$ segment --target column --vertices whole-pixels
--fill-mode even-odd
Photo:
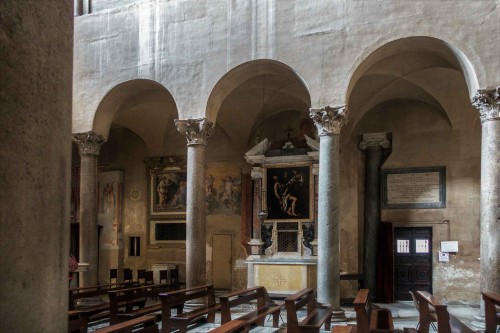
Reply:
[[[262,180],[263,178],[263,172],[261,167],[253,167],[251,173],[253,185],[253,229],[252,238],[249,243],[251,251],[251,255],[261,255],[263,243],[261,237],[261,226],[263,222],[267,216],[266,210],[264,204],[264,197]]]
[[[319,169],[319,165],[315,163],[312,167],[312,173],[314,177],[314,239],[311,243],[312,249],[312,255],[317,257],[318,253],[318,239],[317,241],[318,235],[318,181]]]
[[[376,262],[378,233],[381,212],[380,209],[380,169],[383,162],[385,150],[390,147],[390,141],[387,133],[372,133],[363,135],[359,148],[365,152],[365,184],[364,207],[364,261],[363,265],[364,281],[364,288],[370,289],[370,295],[373,299],[376,294],[377,280],[376,282],[377,274]]]
[[[500,294],[500,276],[498,273],[500,270],[500,248],[499,244],[500,226],[500,97],[500,86],[492,89],[479,90],[473,98],[471,103],[479,110],[482,127],[481,166],[480,217],[480,260],[481,280],[480,285],[481,291],[495,292]],[[484,317],[484,308],[482,303],[481,312]]]
[[[73,7],[70,1],[12,1],[0,1],[0,29],[1,33],[0,70],[0,210],[0,332],[68,332],[68,297],[70,213],[71,154],[72,69],[73,53]]]
[[[334,108],[327,106],[320,109],[310,109],[310,115],[317,128],[320,139],[318,206],[318,238],[317,293],[318,301],[330,303],[333,307],[332,321],[340,321],[345,320],[344,312],[340,307],[340,231],[339,211],[340,205],[339,180],[339,137],[340,131],[347,121],[347,108],[343,106]]]
[[[212,135],[214,131],[213,123],[206,118],[201,118],[197,119],[175,120],[176,127],[180,133],[186,135],[187,141],[187,192],[186,217],[186,287],[189,288],[199,285],[206,284],[206,211],[205,174],[205,154],[208,137]]]
[[[74,134],[72,139],[78,146],[81,159],[80,180],[80,253],[79,262],[83,264],[88,264],[86,271],[80,272],[79,287],[88,287],[98,285],[98,229],[97,216],[98,212],[97,191],[97,158],[104,140],[102,136],[89,131],[89,132]]]

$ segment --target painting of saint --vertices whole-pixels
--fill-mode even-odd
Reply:
[[[309,167],[267,168],[267,211],[269,220],[291,220],[295,219],[306,220],[310,219],[310,184]]]
[[[167,171],[161,171],[152,175],[151,184],[151,197],[152,201],[151,203],[152,213],[184,212],[186,208],[187,172]]]

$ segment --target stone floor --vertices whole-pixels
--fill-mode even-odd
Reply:
[[[405,302],[400,300],[400,302],[388,304],[379,304],[379,306],[387,308],[391,310],[394,322],[395,329],[402,331],[403,327],[416,327],[418,320],[418,313],[412,301]],[[479,304],[448,304],[448,311],[468,326],[473,321],[473,317],[479,313]],[[264,327],[259,327],[252,329],[252,333],[272,333],[278,331],[282,331],[285,326],[286,320],[286,312],[283,308],[281,312],[280,327],[279,329],[272,328],[272,320],[267,320]],[[189,328],[189,333],[205,333],[220,325],[220,313],[216,314],[216,324],[207,323],[203,324],[196,324]],[[342,325],[355,323],[355,313],[352,307],[343,307],[348,321],[336,323],[334,325],[340,324]],[[93,332],[97,329],[102,327],[109,326],[108,322],[105,321],[96,323],[89,327],[89,332]],[[248,307],[239,309],[233,314],[235,318],[251,310]],[[299,317],[305,316],[305,311],[299,312]],[[326,331],[321,332],[326,333]]]

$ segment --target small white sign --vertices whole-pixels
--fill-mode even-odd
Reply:
[[[441,251],[444,252],[450,252],[454,253],[458,252],[458,241],[441,241]]]
[[[443,252],[439,251],[439,262],[449,262],[449,253],[445,252]]]

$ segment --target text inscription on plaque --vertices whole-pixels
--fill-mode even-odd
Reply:
[[[383,170],[383,208],[442,208],[446,206],[445,195],[445,167],[432,167],[430,168],[390,169]]]

